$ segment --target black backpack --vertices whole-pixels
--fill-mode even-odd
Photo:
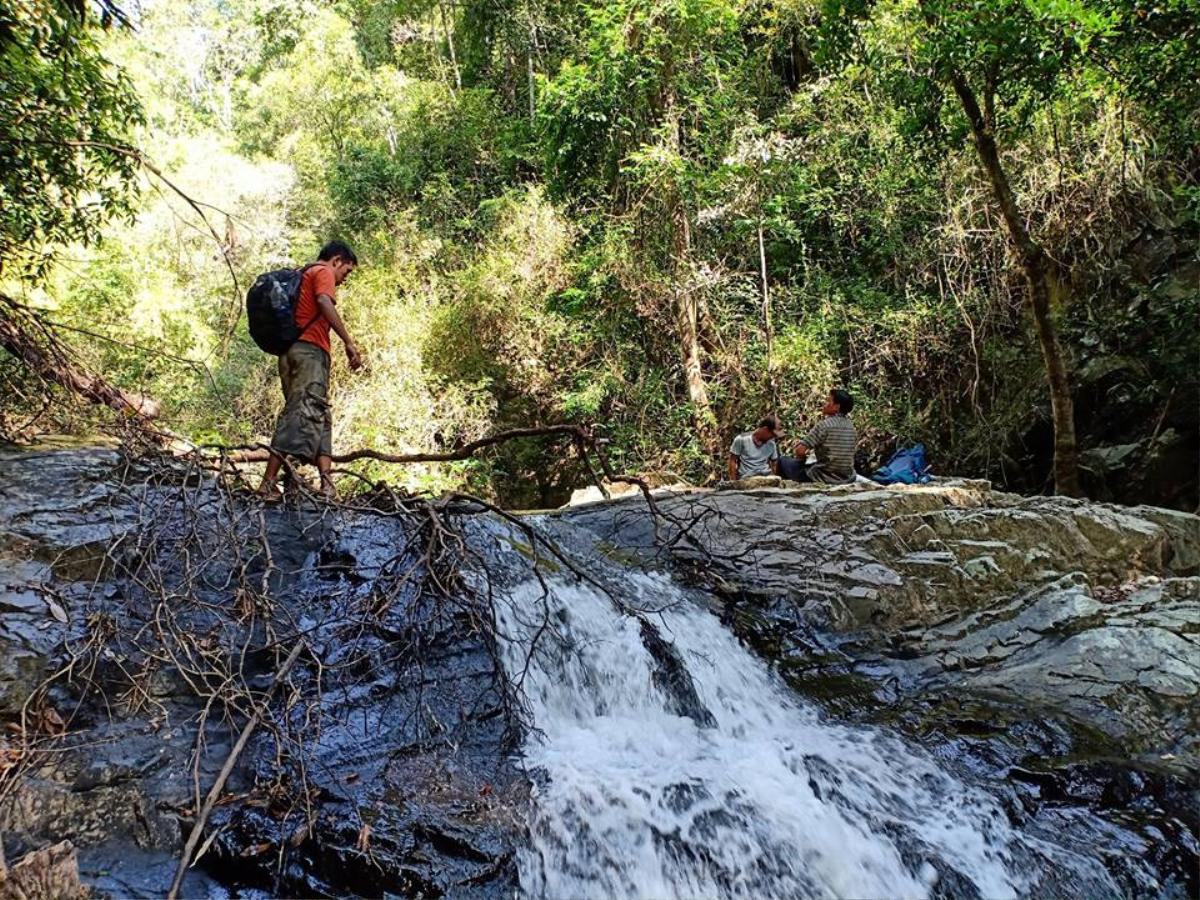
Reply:
[[[320,311],[302,328],[297,325],[295,319],[295,310],[304,273],[309,265],[298,269],[282,269],[259,275],[247,293],[246,308],[250,335],[261,350],[276,355],[283,355],[320,316]]]

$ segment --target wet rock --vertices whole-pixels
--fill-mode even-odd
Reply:
[[[657,664],[652,677],[656,685],[672,701],[671,708],[673,712],[692,719],[701,727],[714,727],[715,719],[699,698],[692,680],[683,661],[672,644],[664,640],[655,627],[644,617],[641,621],[641,641]]]
[[[36,898],[54,898],[58,900],[84,900],[92,894],[80,881],[78,866],[74,846],[65,841],[23,855],[7,869],[0,863],[0,900],[32,900]]]
[[[1021,596],[1005,609],[994,609],[992,621],[976,613],[919,634],[912,643],[920,649],[914,660],[903,664],[910,674],[925,676],[932,684],[1057,710],[1125,742],[1130,751],[1194,754],[1196,750],[1196,696],[1200,688],[1200,649],[1194,641],[1194,632],[1200,631],[1200,601],[1181,598],[1165,609],[1161,602],[1176,592],[1193,593],[1200,589],[1199,580],[1193,578],[1154,583],[1136,586],[1124,600],[1102,592],[1097,599],[1087,586],[1070,582],[1051,585]]]
[[[14,750],[23,774],[0,806],[0,833],[23,848],[68,840],[82,852],[82,881],[115,896],[162,896],[195,816],[197,786],[205,792],[227,757],[247,714],[235,696],[206,698],[197,688],[222,684],[220,669],[196,664],[189,674],[144,649],[167,624],[196,641],[173,644],[173,653],[206,653],[236,662],[235,674],[256,691],[265,691],[284,654],[270,636],[303,633],[307,648],[237,764],[205,832],[204,853],[184,884],[188,896],[248,888],[293,895],[501,896],[511,892],[515,872],[512,855],[525,783],[511,760],[512,741],[520,734],[471,596],[436,599],[404,586],[405,562],[417,559],[406,517],[326,512],[303,504],[256,511],[222,494],[205,476],[173,481],[162,472],[132,471],[116,453],[105,450],[7,456],[0,528],[0,717],[19,733],[22,709],[37,688],[33,719],[59,725],[35,738],[49,753]],[[239,583],[264,588],[262,596],[234,590]]]
[[[116,841],[94,848],[79,848],[77,854],[80,881],[90,887],[93,897],[110,898],[156,900],[164,896],[165,886],[171,883],[177,861],[174,856],[157,851],[143,849],[134,844]],[[228,897],[230,892],[209,876],[198,866],[188,870],[181,888],[181,896],[187,898],[204,898],[211,900]]]

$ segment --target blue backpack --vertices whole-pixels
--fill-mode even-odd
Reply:
[[[900,483],[905,484],[915,484],[926,483],[931,480],[924,444],[918,443],[910,447],[898,450],[883,467],[879,468],[871,477],[873,481],[885,485]]]

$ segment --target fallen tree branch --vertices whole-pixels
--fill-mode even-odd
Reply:
[[[362,449],[343,454],[334,454],[331,458],[334,463],[348,463],[367,459],[394,464],[410,464],[426,462],[449,462],[466,460],[480,450],[516,439],[540,437],[568,437],[585,440],[590,444],[595,443],[590,431],[584,426],[561,424],[555,425],[514,429],[496,433],[465,444],[451,451],[441,452],[423,452],[407,454],[395,454],[367,449]],[[199,448],[221,451],[231,462],[262,462],[268,459],[271,452],[268,446],[261,444],[228,446],[215,444],[203,444]]]
[[[654,498],[649,484],[641,477],[615,473],[604,451],[604,441],[596,437],[593,427],[584,425],[557,424],[506,430],[465,444],[451,451],[393,454],[367,449],[356,450],[345,454],[335,454],[331,458],[334,463],[348,463],[367,459],[393,464],[410,464],[428,462],[450,462],[468,459],[480,450],[513,440],[539,437],[555,439],[570,438],[592,481],[606,498],[610,496],[604,482],[629,484],[638,488],[649,508],[654,522],[656,541],[660,538],[658,530],[659,522],[666,517]],[[224,460],[235,463],[267,461],[272,452],[269,445],[259,444],[233,446],[210,444],[198,445],[192,452],[215,449]],[[593,456],[598,464],[603,479],[592,464]]]
[[[78,367],[61,341],[35,311],[5,295],[0,294],[0,346],[45,381],[56,384],[92,403],[102,405],[127,415],[143,424],[157,417],[161,410],[160,404],[152,398],[118,388],[99,375]]]
[[[167,894],[167,900],[177,900],[182,883],[208,818],[228,779],[239,756],[262,718],[263,713],[279,685],[283,682],[305,645],[304,640],[297,640],[291,652],[277,671],[261,703],[247,721],[208,793],[194,823],[183,851],[171,886]]]
[[[55,329],[70,331],[127,349],[150,354],[156,357],[181,364],[193,370],[196,374],[204,376],[215,394],[224,402],[230,402],[217,385],[211,369],[202,361],[179,356],[164,351],[164,350],[133,342],[126,341],[98,332],[67,324],[43,317],[44,324]]]
[[[639,488],[649,503],[654,506],[649,485],[642,477],[615,473],[603,451],[603,442],[596,437],[592,427],[583,425],[559,424],[506,430],[467,443],[451,451],[395,454],[367,449],[362,449],[343,454],[334,454],[331,458],[334,463],[348,463],[367,459],[394,464],[411,464],[427,462],[449,462],[467,460],[480,450],[514,440],[534,437],[571,438],[593,480],[607,493],[598,474],[591,463],[591,457],[595,456],[605,479],[610,482],[631,484]],[[231,462],[264,462],[272,455],[269,446],[262,444],[227,445],[215,444],[197,445],[197,450],[215,450]]]

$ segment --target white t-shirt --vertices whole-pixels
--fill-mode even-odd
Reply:
[[[773,474],[768,463],[778,458],[779,454],[776,440],[773,438],[760,445],[756,445],[751,431],[735,436],[730,448],[729,454],[738,458],[738,477],[742,478]]]

